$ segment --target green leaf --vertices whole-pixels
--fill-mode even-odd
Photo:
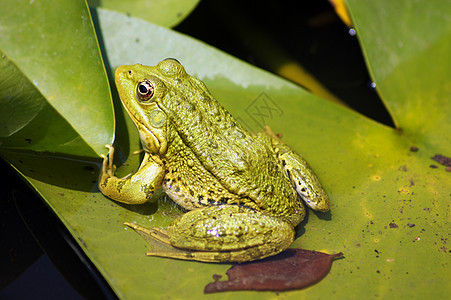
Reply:
[[[379,124],[343,107],[327,102],[284,80],[249,65],[200,42],[172,31],[120,14],[98,9],[99,31],[111,71],[121,64],[141,63],[152,65],[167,57],[178,58],[189,72],[203,80],[217,99],[249,129],[255,131],[267,123],[276,132],[283,133],[283,140],[306,157],[330,195],[332,212],[324,214],[311,212],[298,229],[298,236],[293,246],[330,253],[344,252],[345,258],[334,262],[330,274],[319,283],[305,290],[278,293],[284,298],[364,298],[424,298],[443,299],[449,295],[449,247],[446,243],[449,235],[449,209],[451,177],[442,167],[430,168],[435,162],[429,158],[438,152],[449,156],[449,128],[442,114],[440,120],[433,120],[438,109],[400,109],[409,106],[410,91],[399,78],[408,78],[415,64],[427,68],[423,54],[407,58],[402,54],[398,64],[380,57],[370,66],[383,98],[402,131]],[[8,159],[41,195],[60,218],[120,298],[201,298],[204,286],[211,281],[213,273],[224,275],[230,265],[182,261],[144,256],[148,246],[141,237],[121,224],[126,221],[149,227],[163,227],[182,212],[161,194],[161,201],[140,206],[130,206],[117,203],[103,197],[95,187],[99,164],[39,156],[21,152],[8,152]],[[381,48],[393,42],[388,35],[379,35],[377,31],[366,33],[362,27],[382,27],[381,21],[391,23],[393,31],[397,26],[399,8],[386,1],[368,9],[356,1],[350,9],[368,59],[386,52],[376,50],[370,55],[367,45],[378,39]],[[117,146],[121,158],[140,148],[136,129],[123,111],[117,111]],[[435,103],[445,103],[449,97],[449,77],[439,77],[440,85],[429,78],[429,73],[416,72],[413,82],[430,82],[431,86],[422,84],[415,88],[420,95],[434,95]],[[207,297],[259,299],[274,298],[275,293],[235,292]],[[132,172],[138,167],[138,155],[128,155],[129,160],[119,169],[119,176]],[[428,58],[431,66],[447,66],[451,57],[434,55]],[[447,53],[447,43],[443,40],[429,48],[434,54]],[[380,74],[397,80],[401,90],[394,92],[388,81],[384,84]],[[419,38],[425,36],[432,28],[413,25]],[[425,3],[420,11],[436,11],[444,8]],[[408,28],[416,19],[404,17],[402,25]],[[434,27],[449,28],[440,17]],[[422,98],[412,102],[423,105],[432,99]],[[390,63],[392,71],[383,73],[378,68],[387,70],[385,63]],[[399,31],[392,36],[403,39],[403,32]],[[417,152],[410,151],[412,146],[419,147]],[[149,33],[143,38],[142,31]],[[431,139],[435,135],[443,138]]]
[[[68,0],[55,2],[37,1],[1,1],[2,11],[7,13],[0,14],[0,34],[2,38],[0,42],[0,59],[1,75],[0,102],[2,109],[0,113],[0,146],[4,149],[32,150],[70,155],[84,155],[94,157],[103,152],[105,143],[111,143],[114,132],[114,123],[110,92],[90,15],[85,2]]]
[[[90,6],[103,8],[124,13],[136,17],[141,18],[152,23],[165,27],[174,27],[184,20],[198,4],[199,0],[122,0],[86,0]]]
[[[405,136],[414,143],[422,143],[433,148],[439,152],[450,151],[451,135],[442,133],[451,132],[451,70],[450,65],[451,41],[451,24],[449,20],[451,12],[451,2],[438,0],[430,1],[426,5],[420,1],[370,1],[348,0],[350,11],[369,67],[377,86],[378,91],[391,114],[395,123]]]

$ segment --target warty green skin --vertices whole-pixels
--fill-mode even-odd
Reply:
[[[133,224],[128,225],[174,247],[174,251],[151,252],[150,255],[206,261],[245,261],[263,258],[284,250],[293,242],[294,228],[306,215],[301,198],[313,209],[327,212],[329,200],[315,175],[305,160],[283,143],[268,129],[266,133],[251,134],[240,124],[215,100],[201,81],[187,74],[182,65],[174,59],[167,59],[153,67],[138,65],[119,67],[116,71],[116,83],[122,102],[136,125],[146,154],[139,170],[129,178],[121,179],[114,176],[114,167],[111,163],[114,149],[110,146],[110,153],[105,158],[99,186],[103,193],[114,200],[132,204],[142,203],[148,200],[159,186],[178,204],[191,211],[173,222],[167,230],[149,230]],[[153,88],[152,96],[145,100],[139,91],[144,81]]]

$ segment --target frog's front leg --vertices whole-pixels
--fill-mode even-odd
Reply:
[[[295,232],[292,226],[280,219],[254,210],[250,208],[233,205],[220,205],[201,208],[190,211],[174,221],[167,230],[163,230],[155,228],[150,230],[133,224],[127,224],[136,230],[149,241],[149,237],[157,240],[162,243],[170,246],[169,248],[159,247],[153,247],[146,255],[188,260],[211,262],[242,262],[265,258],[276,254],[286,249],[292,244]],[[156,243],[152,241],[151,245]]]
[[[99,188],[102,193],[113,200],[129,204],[141,204],[149,200],[160,186],[164,176],[164,167],[160,159],[146,152],[139,169],[135,174],[122,178],[117,178],[114,174],[116,168],[113,163],[114,149],[111,145],[107,145],[105,146],[110,149],[108,155],[104,156],[99,182]]]

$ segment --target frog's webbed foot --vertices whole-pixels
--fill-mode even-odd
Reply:
[[[133,223],[125,222],[123,224],[132,228],[133,229],[142,236],[149,237],[151,237],[164,243],[169,244],[170,244],[169,238],[167,232],[167,230],[154,227],[155,228],[149,229],[144,227]]]
[[[191,260],[209,262],[242,262],[260,259],[276,254],[286,249],[293,242],[294,234],[294,229],[287,223],[278,218],[262,214],[249,208],[232,205],[221,205],[217,206],[210,206],[190,211],[174,221],[167,230],[155,228],[149,229],[133,224],[125,223],[134,229],[147,241],[151,248],[147,255],[186,260]]]
[[[115,177],[116,167],[117,166],[113,164],[114,153],[115,149],[112,145],[107,144],[106,143],[105,148],[109,149],[109,150],[107,155],[101,154],[102,159],[103,157],[101,176],[101,180],[99,181],[105,181],[107,177],[108,178],[111,177]],[[121,178],[122,179],[126,179],[132,175],[131,173]]]
[[[122,178],[119,178],[114,175],[116,167],[113,163],[114,147],[110,145],[105,145],[109,150],[108,154],[103,156],[102,168],[99,180],[99,189],[104,195],[116,201],[128,204],[140,204],[144,203],[152,198],[155,192],[160,186],[164,176],[164,167],[160,159],[146,152],[140,167],[136,173],[128,175]]]
[[[146,228],[136,224],[127,222],[123,223],[136,231],[150,246],[151,250],[146,253],[147,256],[153,256],[166,257],[185,260],[193,260],[193,256],[190,252],[186,250],[173,247],[170,243],[169,237],[166,230],[155,227],[151,229]]]

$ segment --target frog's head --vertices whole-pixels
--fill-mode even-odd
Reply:
[[[167,59],[154,66],[144,66],[139,64],[133,65],[125,65],[118,67],[115,73],[115,80],[119,95],[124,106],[137,127],[144,150],[151,153],[162,154],[166,152],[168,143],[167,138],[167,129],[168,117],[166,113],[162,108],[161,101],[168,93],[170,87],[175,85],[188,75],[182,65],[176,59]]]

